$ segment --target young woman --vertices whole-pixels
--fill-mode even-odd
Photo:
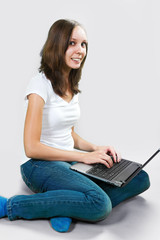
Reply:
[[[115,187],[107,184],[100,181],[91,179],[76,172],[70,170],[70,166],[75,162],[82,162],[88,164],[100,163],[106,165],[106,167],[111,168],[113,164],[110,155],[113,155],[114,162],[122,160],[112,146],[97,146],[84,140],[74,131],[74,127],[80,115],[78,99],[79,90],[78,84],[81,77],[81,73],[87,54],[88,45],[86,33],[82,26],[78,22],[61,19],[55,22],[50,28],[46,42],[41,53],[41,65],[38,74],[29,83],[26,93],[27,110],[24,131],[24,144],[26,155],[31,159],[21,164],[21,169],[22,177],[27,186],[37,194],[14,196],[8,199],[0,196],[0,217],[7,217],[11,220],[15,220],[20,218],[27,219],[34,219],[43,218],[50,219],[52,225],[55,230],[62,232],[67,231],[70,225],[72,218],[87,221],[95,222],[106,218],[114,207],[124,200],[141,193],[150,187],[149,178],[146,172],[142,171],[127,185],[122,188]],[[82,152],[74,151],[74,149],[84,150]]]

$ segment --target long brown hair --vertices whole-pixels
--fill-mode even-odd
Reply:
[[[73,30],[76,26],[80,26],[82,27],[78,22],[64,19],[59,19],[61,20],[56,21],[51,27],[48,34],[48,37],[40,54],[41,56],[41,64],[39,70],[39,72],[44,72],[46,76],[51,82],[53,88],[56,94],[60,96],[64,96],[67,89],[67,84],[64,78],[63,73],[67,66],[66,67],[65,58],[65,53],[69,45],[70,38]],[[86,43],[86,55],[81,64],[80,68],[76,69],[71,69],[69,76],[69,83],[72,94],[76,94],[80,91],[78,87],[82,72],[82,70],[87,54],[88,47]]]

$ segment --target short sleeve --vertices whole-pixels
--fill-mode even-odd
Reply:
[[[47,87],[46,80],[44,79],[42,74],[40,72],[39,74],[31,79],[27,87],[25,94],[25,100],[27,100],[27,96],[32,93],[38,94],[38,95],[42,97],[45,103],[46,103],[47,99]]]

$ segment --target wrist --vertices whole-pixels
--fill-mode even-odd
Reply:
[[[87,152],[76,152],[77,154],[75,160],[78,162],[85,163]]]
[[[92,151],[94,151],[98,150],[98,146],[93,144],[92,145]]]

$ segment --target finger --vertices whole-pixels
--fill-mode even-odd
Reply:
[[[113,165],[113,161],[111,157],[112,156],[107,155],[104,151],[103,155],[101,152],[100,158],[105,161],[109,163],[108,164],[110,165],[111,168]]]
[[[117,162],[117,155],[115,149],[112,147],[110,147],[109,154],[110,155],[114,156],[113,157],[114,162]]]
[[[120,162],[122,158],[121,159],[121,155],[118,151],[117,154],[117,161]]]
[[[108,168],[110,168],[110,166],[108,162],[104,160],[101,160],[100,163],[103,164]]]
[[[111,156],[107,155],[106,156],[106,161],[110,166],[111,168],[113,165],[113,161]]]

